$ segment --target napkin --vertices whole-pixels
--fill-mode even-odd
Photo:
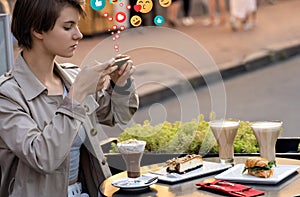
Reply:
[[[209,183],[205,182],[202,182],[195,185],[202,187],[200,188],[211,191],[214,191],[220,193],[226,194],[231,196],[242,197],[250,197],[262,195],[265,193],[263,191],[257,190],[247,186],[240,184],[233,183],[221,180],[216,180],[214,181]]]

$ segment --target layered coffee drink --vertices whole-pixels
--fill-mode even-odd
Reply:
[[[282,122],[280,121],[264,121],[260,122],[255,122],[251,124],[252,130],[253,128],[254,133],[259,145],[260,156],[265,158],[270,161],[275,161],[276,151],[275,152],[275,147],[278,136],[279,137],[281,126],[282,128]]]
[[[239,125],[239,121],[231,120],[213,120],[215,121],[210,121],[210,127],[217,141],[219,150],[219,156],[221,163],[233,163],[234,159],[234,149],[233,145],[235,137],[236,136]]]
[[[140,163],[143,153],[122,153],[122,155],[127,167],[127,173],[128,177],[133,178],[139,177],[140,175]]]
[[[117,144],[119,151],[122,155],[123,159],[125,162],[127,169],[127,176],[130,178],[136,178],[140,176],[140,165],[141,159],[143,155],[144,150],[146,143],[145,141],[141,141],[133,139],[129,139],[131,140],[124,141]]]

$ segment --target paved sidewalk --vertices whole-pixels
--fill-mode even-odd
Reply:
[[[185,89],[182,78],[189,80],[194,87],[206,84],[203,77],[220,71],[224,78],[246,71],[259,68],[289,57],[296,54],[300,53],[300,0],[277,0],[275,5],[265,4],[258,8],[257,25],[252,31],[244,31],[232,32],[228,25],[211,27],[206,27],[202,26],[203,17],[196,18],[196,23],[192,26],[187,27],[183,26],[179,26],[174,29],[169,29],[168,32],[174,32],[174,34],[163,35],[164,31],[157,34],[153,31],[147,31],[142,28],[130,29],[128,33],[121,33],[121,37],[119,43],[121,49],[127,47],[128,51],[137,66],[135,77],[139,86],[138,89],[141,100],[141,106],[170,96],[174,90]],[[89,56],[102,55],[106,57],[110,54],[114,54],[112,49],[114,41],[107,35],[102,35],[82,40],[71,62],[80,65],[93,48],[100,43],[105,48],[94,49]],[[207,51],[205,58],[213,57],[205,64],[201,65],[201,72],[190,65],[189,59],[185,59],[186,52],[192,56],[200,56]],[[199,54],[192,48],[176,35],[181,33],[196,43],[203,47]],[[165,36],[168,48],[152,47],[155,46],[166,46],[161,41],[161,36]],[[202,66],[207,64],[209,66],[211,62],[215,62],[218,69],[213,69]],[[60,62],[71,61],[60,58]],[[174,51],[182,52],[183,54],[174,54]],[[183,76],[185,77],[178,77],[178,73]],[[174,68],[171,72],[170,67]],[[157,39],[160,43],[156,43]]]

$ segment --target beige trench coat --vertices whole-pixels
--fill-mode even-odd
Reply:
[[[108,90],[100,92],[96,95],[87,97],[83,107],[67,97],[57,96],[47,96],[47,90],[38,80],[30,70],[21,55],[19,55],[11,73],[6,74],[0,78],[0,157],[1,177],[0,196],[3,197],[9,196],[14,197],[51,197],[56,196],[67,197],[68,180],[69,172],[69,151],[81,125],[86,129],[87,137],[81,149],[81,153],[79,175],[79,180],[82,184],[85,192],[89,193],[91,197],[97,197],[97,188],[102,181],[111,174],[96,136],[97,134],[97,122],[109,125],[128,122],[138,107],[138,99],[132,79],[128,80],[128,85],[126,90],[115,87],[113,92],[111,86]],[[67,88],[74,80],[79,70],[78,68],[71,64],[63,65],[56,64],[55,71],[59,74]]]

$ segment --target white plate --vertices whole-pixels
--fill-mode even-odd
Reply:
[[[172,183],[178,182],[193,178],[206,175],[213,173],[219,172],[227,169],[231,167],[233,167],[229,164],[224,164],[212,162],[204,161],[203,164],[203,166],[197,169],[191,171],[184,174],[172,173],[168,173],[166,170],[166,168],[161,169],[157,171],[150,171],[150,173],[157,175],[159,180],[162,181]]]
[[[149,186],[157,182],[158,180],[159,179],[155,179],[154,181],[147,183],[150,179],[155,177],[156,176],[151,176],[143,175],[143,176],[136,178],[122,178],[112,181],[112,185],[121,189],[129,191],[134,191],[147,189]]]
[[[244,164],[238,164],[231,168],[216,176],[214,177],[217,179],[239,182],[244,183],[265,184],[276,184],[278,183],[290,175],[297,171],[297,170],[300,166],[292,165],[277,165],[277,167],[274,167],[274,175],[268,178],[262,178],[253,176],[246,173],[244,175],[242,172],[244,168]]]

